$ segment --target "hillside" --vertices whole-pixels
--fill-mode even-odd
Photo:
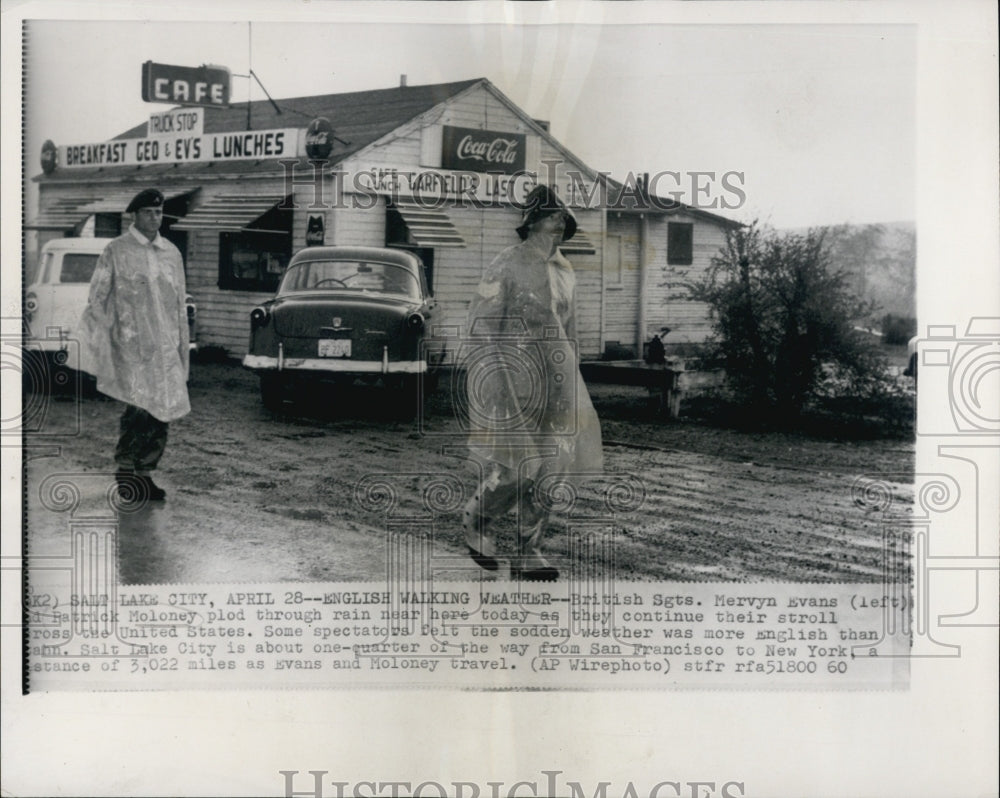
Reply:
[[[830,226],[826,228],[831,245],[834,264],[853,275],[857,292],[866,299],[875,302],[880,307],[875,319],[880,319],[885,314],[912,317],[916,315],[915,297],[916,291],[916,230],[913,222],[894,222],[879,224]],[[802,229],[781,232],[804,233]]]

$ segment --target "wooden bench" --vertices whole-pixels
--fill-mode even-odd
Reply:
[[[668,358],[666,364],[649,364],[642,360],[600,361],[583,361],[580,365],[581,374],[585,381],[591,382],[638,386],[643,386],[659,396],[659,412],[675,420],[680,414],[681,402],[684,386],[684,362],[677,358]]]

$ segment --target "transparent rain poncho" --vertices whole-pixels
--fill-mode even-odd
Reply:
[[[569,262],[557,251],[552,255],[530,239],[501,252],[488,267],[471,301],[467,333],[459,358],[466,371],[465,401],[470,433],[468,444],[471,456],[479,462],[507,467],[525,479],[564,477],[572,480],[572,474],[600,471],[603,465],[600,425],[579,370],[574,313],[575,276]]]
[[[81,368],[96,377],[98,390],[111,397],[143,409],[161,421],[168,422],[186,415],[190,410],[186,383],[189,364],[189,338],[185,301],[185,284],[182,260],[177,248],[158,235],[152,244],[143,244],[131,230],[110,243],[100,257],[91,282],[88,303],[81,321]]]

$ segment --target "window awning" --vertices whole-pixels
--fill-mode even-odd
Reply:
[[[79,210],[88,215],[99,213],[125,213],[128,205],[138,192],[135,188],[126,190],[111,192],[103,198],[93,201],[83,207]],[[195,192],[197,188],[168,189],[162,192],[166,201],[174,199]]]
[[[70,230],[85,219],[89,214],[83,211],[83,207],[95,201],[96,197],[88,196],[89,197],[60,198],[53,201],[48,207],[41,211],[35,219],[29,221],[24,225],[24,229],[45,230]]]
[[[559,245],[560,251],[565,254],[580,254],[585,255],[596,254],[596,247],[589,238],[587,233],[578,227],[573,237],[569,240]]]
[[[448,215],[441,210],[425,208],[417,204],[397,200],[389,203],[389,208],[398,212],[404,221],[413,243],[418,246],[431,248],[464,247],[466,243],[455,227]]]
[[[192,211],[185,217],[172,226],[172,230],[226,232],[236,232],[246,229],[251,223],[286,199],[290,195],[278,194],[229,194],[214,197]],[[288,232],[286,231],[263,231],[267,232]]]

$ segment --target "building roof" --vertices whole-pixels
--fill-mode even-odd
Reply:
[[[550,134],[546,125],[533,120],[484,77],[455,82],[290,98],[234,103],[227,108],[204,108],[204,133],[211,133],[293,127],[304,128],[317,116],[329,119],[337,137],[328,160],[331,165],[340,162],[436,106],[480,84],[512,108],[571,161],[582,167],[594,178],[599,176]],[[197,162],[167,163],[143,166],[113,166],[59,170],[50,175],[39,175],[33,179],[42,184],[110,181],[120,185],[134,181],[138,185],[147,185],[153,177],[168,183],[172,177],[187,181],[217,177],[232,179],[272,176],[284,173],[281,165],[272,160],[235,160],[226,162]],[[739,222],[666,198],[636,204],[627,196],[620,201],[625,185],[607,177],[609,206],[616,210],[662,213],[686,213],[726,226],[741,226]],[[116,140],[147,137],[148,122],[143,122],[116,136]]]
[[[607,176],[608,202],[609,210],[628,212],[641,212],[658,213],[667,215],[684,214],[709,221],[728,228],[737,228],[745,226],[743,223],[703,209],[683,203],[675,199],[649,194],[642,179],[635,183],[628,185]]]
[[[204,131],[210,133],[248,130],[248,113],[252,130],[261,130],[289,127],[305,128],[312,119],[321,116],[328,118],[338,139],[329,157],[330,163],[336,163],[353,154],[424,112],[482,82],[488,82],[484,77],[457,82],[282,99],[274,100],[280,112],[267,100],[231,104],[228,108],[205,108]],[[143,182],[156,175],[161,177],[224,174],[228,176],[241,174],[256,175],[269,171],[280,172],[280,166],[272,162],[269,170],[266,161],[237,161],[223,165],[206,163],[161,164],[150,166],[114,166],[64,170],[35,178],[41,183],[105,178],[119,180],[131,177]],[[147,134],[148,121],[117,135],[115,139],[144,138]]]

